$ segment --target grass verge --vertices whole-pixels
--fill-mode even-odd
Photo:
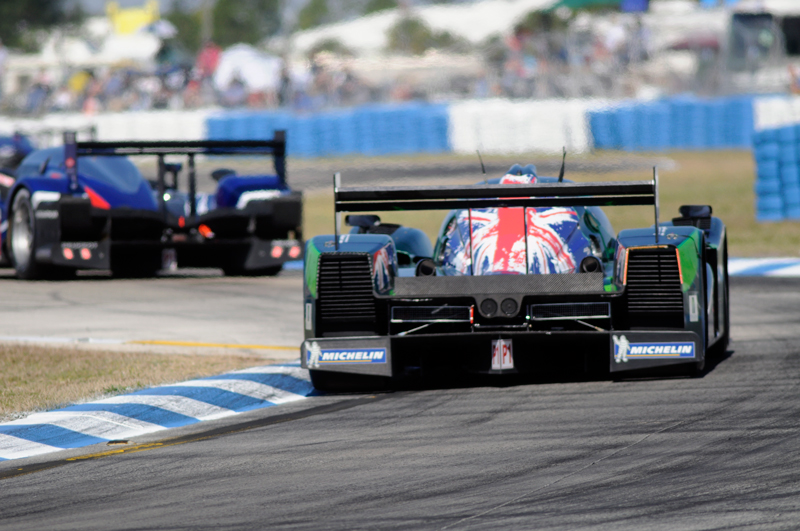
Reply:
[[[57,348],[20,344],[0,344],[0,421],[8,421],[21,416],[26,412],[48,410],[82,400],[118,394],[156,385],[218,374],[226,371],[266,364],[264,358],[229,356],[170,355],[86,350],[74,348]]]
[[[678,207],[683,204],[711,204],[714,211],[727,225],[731,256],[747,257],[786,256],[800,256],[800,222],[756,223],[754,205],[755,201],[753,188],[755,171],[751,153],[742,151],[719,151],[715,152],[676,152],[665,155],[677,163],[675,169],[659,171],[661,220],[667,220],[678,215]],[[324,190],[306,192],[305,203],[304,235],[308,238],[316,235],[332,233],[333,223],[332,192]],[[434,241],[444,215],[441,211],[378,213],[384,221],[403,224],[423,229]],[[644,227],[653,225],[653,209],[649,207],[610,207],[605,209],[616,231],[627,228]],[[567,171],[568,178],[578,182],[597,180],[643,180],[652,178],[650,174],[640,171],[620,171],[598,174]],[[599,162],[605,154],[582,156],[584,162],[595,156]],[[529,160],[521,155],[520,163]],[[438,184],[433,180],[428,180],[426,184]],[[536,157],[531,155],[530,160],[536,161]]]

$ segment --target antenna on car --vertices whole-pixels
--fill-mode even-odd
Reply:
[[[484,163],[482,159],[482,157],[479,150],[476,150],[480,162],[481,168],[483,175],[486,175],[486,171]]]
[[[655,224],[655,243],[658,244],[659,240],[659,208],[658,185],[658,173],[657,166],[653,166],[654,202]]]
[[[335,227],[334,242],[334,247],[337,252],[339,245],[340,221],[340,216],[337,207],[337,201],[338,189],[341,185],[341,174],[337,171],[333,176],[334,198],[334,223]]]
[[[565,172],[565,168],[566,148],[562,147],[563,152],[562,153],[562,162],[559,174],[558,181],[559,183],[563,182],[563,180]]]

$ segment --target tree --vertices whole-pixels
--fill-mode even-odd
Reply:
[[[310,0],[300,12],[298,16],[298,28],[303,30],[318,26],[326,22],[329,16],[329,9],[327,4],[327,0]]]
[[[56,2],[49,0],[0,0],[0,36],[5,46],[22,48],[28,51],[33,51],[38,47],[34,35],[35,30],[43,30],[60,25],[81,22],[84,16],[79,4],[69,9],[61,2]]]
[[[336,55],[343,56],[348,56],[352,57],[354,55],[352,51],[344,45],[340,40],[330,38],[320,41],[310,48],[307,54],[309,58],[313,58],[317,54],[321,52],[329,52]]]
[[[223,48],[238,43],[256,44],[265,38],[275,34],[280,28],[280,0],[217,0],[213,12],[213,40]]]
[[[186,0],[180,0],[174,4],[172,10],[164,17],[168,20],[176,27],[177,31],[176,39],[189,51],[195,53],[200,50],[201,44],[202,12],[198,10],[192,11],[186,4]]]
[[[404,17],[388,30],[388,47],[389,51],[419,55],[431,48],[447,49],[464,52],[469,48],[467,43],[447,32],[434,32],[421,19],[413,17]]]
[[[397,0],[369,0],[364,9],[364,14],[368,14],[397,7]]]

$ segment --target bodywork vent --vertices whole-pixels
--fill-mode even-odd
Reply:
[[[545,304],[534,304],[529,306],[529,315],[531,319],[536,321],[557,320],[566,320],[585,319],[606,318],[610,317],[610,303],[594,302],[596,303],[567,303]]]
[[[631,327],[682,328],[684,324],[683,297],[681,285],[680,271],[675,248],[660,248],[656,249],[630,249],[627,267],[627,306]]]
[[[409,322],[413,323],[424,322],[466,322],[468,323],[472,321],[473,311],[470,306],[396,306],[392,308],[392,323],[398,323]]]
[[[705,218],[673,218],[673,226],[695,226],[702,230],[710,230],[712,222],[710,216]]]
[[[319,316],[325,323],[345,323],[352,322],[363,323],[367,322],[374,323],[376,318],[375,300],[373,294],[373,283],[369,258],[367,254],[347,253],[325,253],[320,256],[318,275],[318,294]]]

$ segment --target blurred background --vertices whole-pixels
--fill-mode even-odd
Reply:
[[[61,0],[3,0],[0,12],[2,112],[17,115],[78,111],[83,112],[220,107],[287,110],[309,112],[372,103],[415,101],[452,101],[489,98],[529,99],[566,98],[654,98],[687,93],[708,96],[796,91],[800,50],[800,3],[789,0],[291,0]]]
[[[476,150],[484,156],[489,173],[502,173],[510,164],[535,162],[544,173],[557,173],[562,147],[568,150],[568,174],[575,178],[647,178],[656,164],[665,172],[663,197],[668,209],[687,202],[709,202],[730,226],[732,250],[742,255],[800,255],[800,149],[800,1],[790,0],[2,0],[0,10],[0,136],[23,133],[37,146],[60,143],[61,131],[72,128],[103,140],[204,139],[268,139],[279,129],[287,130],[291,184],[307,192],[307,236],[329,230],[327,196],[312,193],[329,188],[331,171],[344,171],[345,182],[473,182],[480,178]],[[618,220],[621,225],[649,222],[647,212]]]

